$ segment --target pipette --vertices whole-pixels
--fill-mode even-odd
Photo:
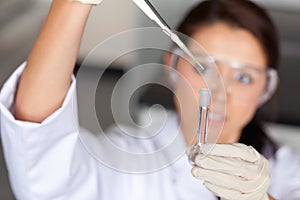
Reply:
[[[210,90],[206,89],[200,89],[199,94],[199,112],[198,127],[196,139],[196,144],[194,144],[189,155],[189,158],[188,158],[191,165],[195,165],[195,160],[196,156],[200,153],[201,139],[203,135],[203,142],[204,144],[207,143],[208,131],[208,117],[210,100],[211,93],[210,95]]]
[[[195,64],[196,69],[201,73],[202,72],[205,70],[203,66],[200,64],[192,53],[187,47],[174,32],[171,31],[171,29],[165,21],[160,15],[151,3],[147,0],[133,0],[133,1],[149,18],[157,23],[162,29],[165,34],[171,38],[171,40],[177,44],[179,48],[183,50],[188,57],[190,57]]]

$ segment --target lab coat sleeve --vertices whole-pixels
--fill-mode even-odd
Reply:
[[[275,199],[280,200],[300,200],[300,175],[299,171],[300,167],[300,156],[290,148],[286,146],[279,148],[276,154],[276,158],[271,160],[271,177],[272,181],[269,190],[269,194],[271,194]]]
[[[16,120],[12,114],[14,103],[14,99],[19,78],[25,66],[24,62],[11,76],[2,88],[0,95],[0,114],[1,134],[5,159],[9,174],[10,183],[17,199],[94,199],[97,189],[95,164],[91,158],[89,157],[81,144],[78,136],[79,128],[77,116],[76,87],[76,81],[73,76],[72,83],[61,108],[60,108],[41,123],[35,123],[20,121]]]

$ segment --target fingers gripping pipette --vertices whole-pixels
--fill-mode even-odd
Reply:
[[[193,165],[195,164],[195,160],[196,156],[200,153],[201,140],[203,137],[203,143],[207,143],[208,131],[208,117],[210,100],[211,93],[210,95],[210,90],[206,89],[200,89],[199,94],[199,112],[198,127],[196,139],[196,143],[191,149],[191,151],[188,158],[190,163]]]
[[[200,64],[191,52],[187,47],[174,32],[171,31],[171,29],[165,21],[159,14],[153,6],[148,0],[133,0],[133,1],[149,18],[157,23],[162,29],[165,34],[170,37],[172,41],[176,43],[185,53],[186,55],[192,59],[192,62],[194,62],[196,68],[200,73],[204,71],[204,67]]]

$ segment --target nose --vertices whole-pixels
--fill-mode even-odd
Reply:
[[[212,95],[215,102],[216,103],[221,103],[226,101],[226,100],[230,95],[233,91],[232,84],[233,84],[232,79],[232,72],[231,68],[225,65],[225,63],[216,63],[216,68],[214,68],[210,69],[206,75],[205,73],[205,77],[211,91],[212,91]]]
[[[223,80],[225,91],[227,96],[230,96],[228,95],[232,94],[233,88],[232,90],[232,85],[231,81],[228,77],[224,77]]]

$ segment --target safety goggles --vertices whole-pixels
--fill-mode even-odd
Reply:
[[[256,90],[264,83],[265,83],[263,92],[258,99],[258,103],[261,104],[267,101],[274,93],[278,82],[278,78],[277,71],[271,68],[262,69],[246,64],[242,63],[238,61],[232,61],[212,56],[208,56],[203,54],[199,55],[195,54],[197,61],[206,69],[203,71],[197,68],[197,66],[191,66],[195,68],[195,73],[199,73],[200,76],[205,79],[205,82],[210,83],[214,82],[217,77],[216,73],[220,73],[224,84],[226,88],[226,92],[233,94],[237,96],[242,100],[247,100],[252,98]],[[180,49],[174,49],[171,64],[174,69],[176,69],[178,64],[179,57],[188,60]]]

